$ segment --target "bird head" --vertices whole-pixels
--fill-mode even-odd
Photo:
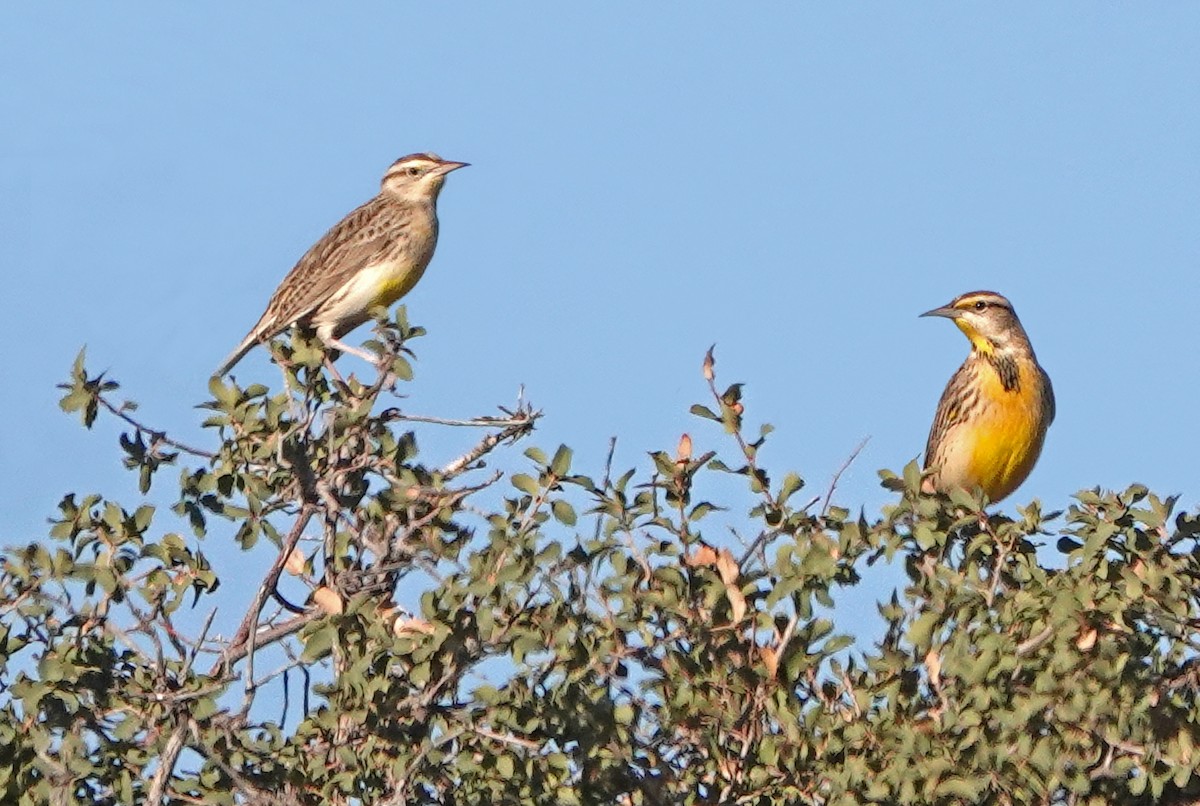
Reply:
[[[961,295],[946,305],[926,312],[920,315],[950,318],[968,338],[975,349],[987,354],[1014,348],[1029,348],[1028,338],[1008,299],[997,293],[988,291],[975,291]]]
[[[416,153],[400,158],[390,166],[381,182],[381,193],[401,200],[410,202],[435,201],[444,183],[446,175],[469,164],[445,160],[432,153]]]

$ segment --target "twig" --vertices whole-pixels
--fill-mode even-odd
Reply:
[[[380,419],[386,422],[399,421],[417,422],[458,427],[473,427],[496,428],[520,425],[528,422],[529,417],[521,414],[511,417],[490,417],[486,416],[467,419],[455,419],[421,415],[407,414],[395,408],[389,408],[380,413]]]
[[[315,511],[311,506],[306,505],[294,524],[279,554],[266,575],[257,592],[249,610],[240,625],[234,639],[210,671],[209,675],[214,676],[223,671],[228,672],[235,661],[246,654],[254,651],[258,619],[267,600],[272,594],[285,565]]]
[[[486,435],[474,448],[444,466],[440,472],[443,477],[448,479],[456,476],[468,469],[473,464],[503,442],[520,438],[532,430],[537,419],[541,416],[541,412],[531,412],[522,419],[514,418],[514,424],[508,426],[498,432]]]
[[[482,737],[489,738],[502,743],[515,745],[530,750],[537,751],[541,749],[541,745],[535,741],[523,738],[510,734],[502,734],[481,726],[472,726],[471,731]]]
[[[1044,645],[1054,634],[1054,630],[1051,626],[1047,626],[1040,632],[1018,645],[1016,649],[1016,656],[1021,657],[1027,655]]]
[[[823,517],[827,514],[830,506],[831,500],[840,479],[843,474],[855,460],[870,440],[869,436],[862,440],[833,475],[822,506],[821,515]]]
[[[984,600],[990,609],[993,605],[994,600],[999,588],[1003,567],[1016,541],[1020,539],[1019,534],[1011,539],[1002,543],[999,547],[992,567],[990,584]],[[989,524],[988,531],[992,532]]]
[[[740,449],[755,482],[762,486],[761,495],[766,503],[773,509],[777,509],[778,505],[767,484],[763,484],[757,464],[755,454],[743,437],[741,426],[741,413],[734,413],[738,420],[732,429],[732,433]],[[715,345],[706,352],[705,365],[706,369],[705,378],[711,393],[718,406],[718,410],[722,413],[722,421],[726,420],[724,412],[726,408],[733,409],[725,401],[723,396],[719,393],[715,384],[715,373],[711,372],[714,361],[713,352]]]
[[[152,437],[152,448],[155,443],[162,443],[189,454],[202,458],[211,459],[215,457],[214,453],[193,447],[168,437],[164,431],[148,427],[127,414],[123,407],[114,406],[104,395],[97,395],[97,401],[113,414],[133,427],[138,431]]]
[[[260,648],[280,640],[297,632],[309,623],[325,615],[323,610],[313,609],[304,614],[270,628],[256,632],[256,638],[255,645]],[[224,666],[230,667],[248,654],[251,649],[245,640],[239,642],[233,642],[209,674],[214,675]]]
[[[465,728],[460,727],[447,732],[437,739],[427,744],[408,765],[400,777],[393,782],[394,793],[388,800],[384,801],[384,806],[402,806],[408,802],[407,798],[410,778],[415,775],[419,767],[433,750],[441,747],[459,738],[466,732]]]
[[[183,667],[183,677],[189,674],[197,656],[200,652],[216,614],[216,608],[213,608],[207,616],[197,639],[193,645]]]
[[[611,473],[617,440],[617,436],[610,437],[608,450],[604,468],[604,475],[601,484],[600,489],[603,493],[607,493],[611,486]],[[602,514],[598,513],[596,517],[596,524],[593,539],[598,540],[600,537],[604,519]]]
[[[760,532],[751,543],[738,561],[738,567],[744,573],[748,568],[747,564],[756,552],[768,542],[781,534],[778,529],[768,529]]]

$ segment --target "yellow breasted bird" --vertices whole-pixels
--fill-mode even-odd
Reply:
[[[437,200],[447,174],[468,164],[444,160],[432,153],[417,153],[400,158],[384,173],[379,194],[344,217],[303,255],[273,294],[262,317],[214,374],[222,377],[257,344],[264,343],[295,324],[312,330],[329,348],[351,353],[374,363],[375,355],[343,343],[340,339],[370,318],[369,311],[374,306],[388,307],[414,288],[434,255],[438,235]]]
[[[1030,342],[1008,299],[990,291],[975,291],[961,295],[948,304],[921,315],[950,318],[971,342],[971,353],[946,386],[939,403],[925,451],[925,469],[932,472],[926,482],[926,492],[945,491],[957,487],[971,491],[979,487],[993,503],[1010,495],[1030,474],[1042,450],[1045,434],[1055,415],[1055,402],[1050,378],[1038,363]]]

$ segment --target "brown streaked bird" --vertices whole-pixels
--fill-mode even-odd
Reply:
[[[925,469],[932,471],[926,482],[926,492],[945,491],[957,487],[972,491],[980,488],[994,504],[1011,494],[1030,474],[1041,452],[1046,433],[1055,416],[1055,401],[1050,378],[1038,363],[1033,348],[1008,299],[994,292],[975,291],[960,296],[948,304],[921,315],[950,318],[971,342],[971,352],[943,392],[928,439],[925,455]]]
[[[276,289],[259,321],[213,374],[223,376],[257,344],[265,342],[294,325],[312,329],[328,348],[351,353],[374,363],[378,359],[366,351],[343,343],[342,338],[369,319],[372,306],[390,306],[415,287],[433,256],[438,236],[437,200],[447,174],[468,164],[444,160],[432,153],[415,153],[394,161],[383,177],[379,194],[347,215],[321,238],[302,257]]]

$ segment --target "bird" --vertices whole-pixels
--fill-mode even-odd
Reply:
[[[1057,414],[1051,378],[1039,364],[1030,341],[1009,300],[993,291],[975,291],[960,295],[948,304],[920,314],[925,317],[949,317],[971,342],[970,354],[948,383],[940,399],[928,439],[925,454],[925,492],[946,492],[956,487],[971,491],[981,489],[991,504],[1003,500],[1025,481],[1039,458],[1048,429]]]
[[[342,338],[370,318],[369,310],[375,306],[388,307],[412,290],[424,273],[434,253],[438,236],[437,200],[447,175],[469,164],[445,160],[432,153],[413,153],[394,161],[383,176],[379,194],[351,212],[324,234],[300,259],[276,289],[259,320],[213,375],[223,377],[257,344],[264,343],[294,325],[313,330],[328,349],[351,353],[373,363],[378,359],[366,351],[343,343]]]

